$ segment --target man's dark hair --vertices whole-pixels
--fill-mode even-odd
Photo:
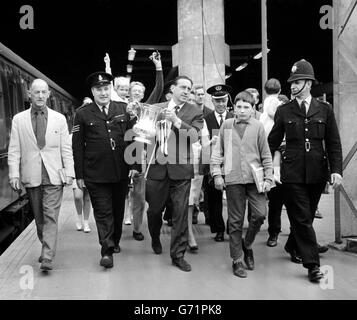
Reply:
[[[193,82],[189,77],[184,75],[179,75],[181,76],[178,76],[174,79],[173,84],[173,85],[177,85],[178,81],[181,79],[185,79],[190,81],[191,82],[191,86],[193,86]]]
[[[270,78],[272,79],[267,80],[264,86],[265,92],[270,95],[271,94],[277,94],[279,93],[281,89],[281,85],[279,80],[274,78]]]

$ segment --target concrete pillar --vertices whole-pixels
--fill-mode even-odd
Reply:
[[[357,44],[356,40],[357,28],[357,8],[354,0],[333,0],[334,20],[333,41],[334,73],[334,110],[338,123],[342,142],[343,156],[346,157],[357,140],[357,79]],[[357,217],[350,206],[351,204],[357,207],[357,154],[355,154],[344,171],[344,181],[343,185],[346,192],[351,201],[348,206],[348,202],[342,194],[340,196],[341,201],[340,206],[336,207],[337,216],[340,212],[340,226],[336,220],[337,225],[340,229],[342,237],[353,236],[357,236]]]
[[[186,75],[192,78],[195,84],[203,84],[206,89],[214,84],[225,83],[225,65],[229,65],[229,46],[225,43],[224,34],[224,0],[177,0],[178,16],[178,43],[172,47],[173,66],[178,66],[180,75]],[[211,99],[206,99],[206,103],[209,105]]]

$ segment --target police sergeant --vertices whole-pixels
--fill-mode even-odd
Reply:
[[[130,116],[126,111],[126,104],[122,102],[115,102],[110,100],[111,94],[111,82],[113,78],[110,74],[103,72],[97,72],[92,74],[86,79],[94,98],[94,102],[77,110],[74,122],[72,142],[77,183],[80,188],[87,187],[91,199],[101,247],[101,256],[100,265],[106,268],[113,268],[113,252],[116,247],[116,253],[120,251],[119,243],[121,235],[125,203],[125,197],[127,192],[129,167],[124,160],[124,153],[126,146],[124,139],[125,132],[133,126]]]

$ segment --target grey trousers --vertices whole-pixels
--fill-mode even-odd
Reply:
[[[143,214],[145,207],[145,184],[144,173],[140,173],[138,176],[133,178],[133,188],[131,202],[132,200],[133,222],[133,231],[137,233],[141,232],[141,227],[143,220]]]
[[[246,233],[244,242],[246,247],[251,247],[255,239],[256,234],[258,233],[267,213],[266,201],[264,193],[258,193],[257,189],[255,184],[235,184],[226,186],[227,205],[228,213],[229,234],[230,242],[230,254],[232,259],[241,261],[243,260],[242,243],[243,226],[246,207],[246,199],[251,207],[252,213],[247,232]]]
[[[42,186],[31,188],[25,188],[29,197],[31,207],[33,211],[37,230],[38,237],[42,244],[41,258],[53,260],[55,256],[56,251],[58,227],[58,217],[62,200],[63,192],[63,186],[51,185],[40,185]]]

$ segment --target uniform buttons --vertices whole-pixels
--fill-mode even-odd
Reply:
[[[109,124],[109,121],[106,121],[107,124]]]
[[[111,131],[109,128],[108,132],[110,133]]]
[[[308,128],[305,128],[306,133],[308,130]]]
[[[304,140],[307,142],[310,140],[307,138]]]

